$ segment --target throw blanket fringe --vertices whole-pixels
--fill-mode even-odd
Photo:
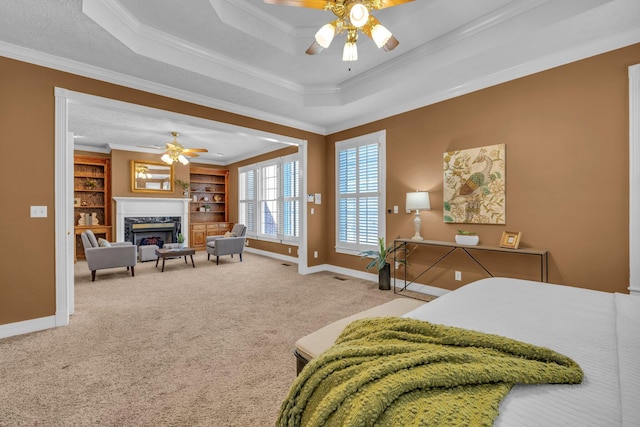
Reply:
[[[281,406],[277,426],[491,426],[498,413],[499,403],[516,383],[534,384],[553,383],[576,384],[582,382],[583,372],[573,360],[554,351],[500,336],[440,325],[408,318],[386,317],[357,320],[347,326],[332,347],[311,361],[294,381],[287,397]]]

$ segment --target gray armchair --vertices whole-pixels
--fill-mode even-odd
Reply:
[[[81,235],[83,245],[88,266],[92,276],[92,281],[95,281],[96,271],[100,269],[123,267],[131,270],[131,276],[134,277],[134,268],[137,262],[137,247],[130,242],[123,242],[109,243],[110,246],[103,247],[99,246],[98,240],[91,230],[86,230]]]
[[[238,254],[241,262],[242,262],[242,254],[244,249],[246,237],[246,226],[239,224],[235,224],[231,232],[231,237],[217,236],[208,236],[206,239],[206,244],[207,258],[209,261],[211,255],[216,255],[216,264],[219,265],[219,256],[230,255]]]

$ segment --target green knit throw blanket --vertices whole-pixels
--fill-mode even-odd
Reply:
[[[581,368],[571,359],[551,350],[500,336],[440,325],[408,318],[385,317],[357,320],[348,325],[332,347],[311,361],[294,381],[287,397],[281,406],[276,426],[491,426],[497,416],[500,402],[516,383],[532,384],[555,383],[580,384],[584,376]]]

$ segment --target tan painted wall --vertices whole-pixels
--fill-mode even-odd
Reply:
[[[54,86],[257,129],[309,141],[308,192],[323,194],[323,205],[315,205],[316,214],[307,216],[309,223],[308,254],[319,251],[319,259],[310,258],[310,265],[329,264],[363,270],[364,262],[359,258],[334,253],[334,142],[383,129],[387,129],[387,206],[404,206],[405,193],[419,187],[432,191],[432,210],[423,214],[423,235],[433,239],[452,240],[458,226],[442,223],[442,153],[449,150],[475,147],[503,142],[507,148],[507,226],[464,226],[479,233],[484,244],[497,244],[503,229],[523,232],[522,245],[550,249],[550,281],[596,289],[626,292],[629,276],[628,231],[628,93],[627,66],[640,63],[640,44],[612,52],[326,137],[311,133],[0,57],[0,107],[4,141],[18,141],[25,160],[4,163],[0,171],[0,195],[7,204],[1,211],[1,229],[5,249],[0,260],[0,325],[55,314],[54,191]],[[391,213],[387,218],[387,238],[412,235],[412,215]],[[50,211],[47,219],[29,219],[29,205],[46,205]],[[114,182],[114,195],[127,194],[127,185]]]
[[[430,191],[432,211],[422,213],[422,235],[429,239],[453,241],[457,228],[478,232],[482,244],[498,246],[503,230],[522,232],[522,247],[548,248],[550,255],[550,281],[598,290],[626,292],[629,282],[628,159],[628,66],[640,63],[640,44],[550,70],[329,136],[327,147],[327,209],[334,211],[334,142],[385,129],[387,133],[387,207],[398,205],[403,212],[406,192],[418,189]],[[506,226],[444,224],[442,214],[443,152],[490,145],[506,143],[506,222]],[[387,215],[387,240],[398,236],[409,237],[413,235],[412,214]],[[327,263],[361,270],[365,263],[356,257],[340,255],[331,252]],[[450,288],[457,286],[450,277],[438,282],[439,286]],[[327,230],[334,230],[335,219],[329,215]],[[327,233],[330,248],[335,240],[333,234]]]
[[[324,137],[300,130],[139,91],[5,58],[0,58],[0,115],[3,125],[3,139],[19,145],[22,155],[19,161],[5,162],[0,169],[0,198],[7,203],[0,215],[1,232],[5,249],[0,260],[0,325],[55,315],[55,214],[54,195],[55,107],[54,88],[59,87],[71,90],[238,125],[309,141],[322,147],[316,150],[324,153]],[[114,172],[118,178],[113,184],[113,195],[129,195],[128,174],[119,167]],[[29,205],[43,205],[48,207],[48,217],[43,219],[29,219]],[[317,176],[323,172],[313,171],[318,166],[311,164],[312,176]],[[318,245],[310,239],[309,247]],[[322,183],[310,183],[315,188]]]

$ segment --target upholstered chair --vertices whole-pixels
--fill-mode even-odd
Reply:
[[[134,268],[137,262],[137,247],[130,242],[108,242],[102,238],[100,243],[94,234],[91,230],[86,230],[81,235],[81,237],[89,270],[91,271],[92,281],[95,281],[96,271],[102,269],[125,267],[131,271],[131,276],[134,277]]]
[[[212,255],[216,256],[216,264],[219,265],[219,257],[225,255],[231,255],[238,254],[241,262],[242,262],[242,254],[244,249],[246,237],[246,227],[242,224],[235,224],[229,235],[219,236],[208,236],[206,241],[207,259],[210,260],[210,256]]]

